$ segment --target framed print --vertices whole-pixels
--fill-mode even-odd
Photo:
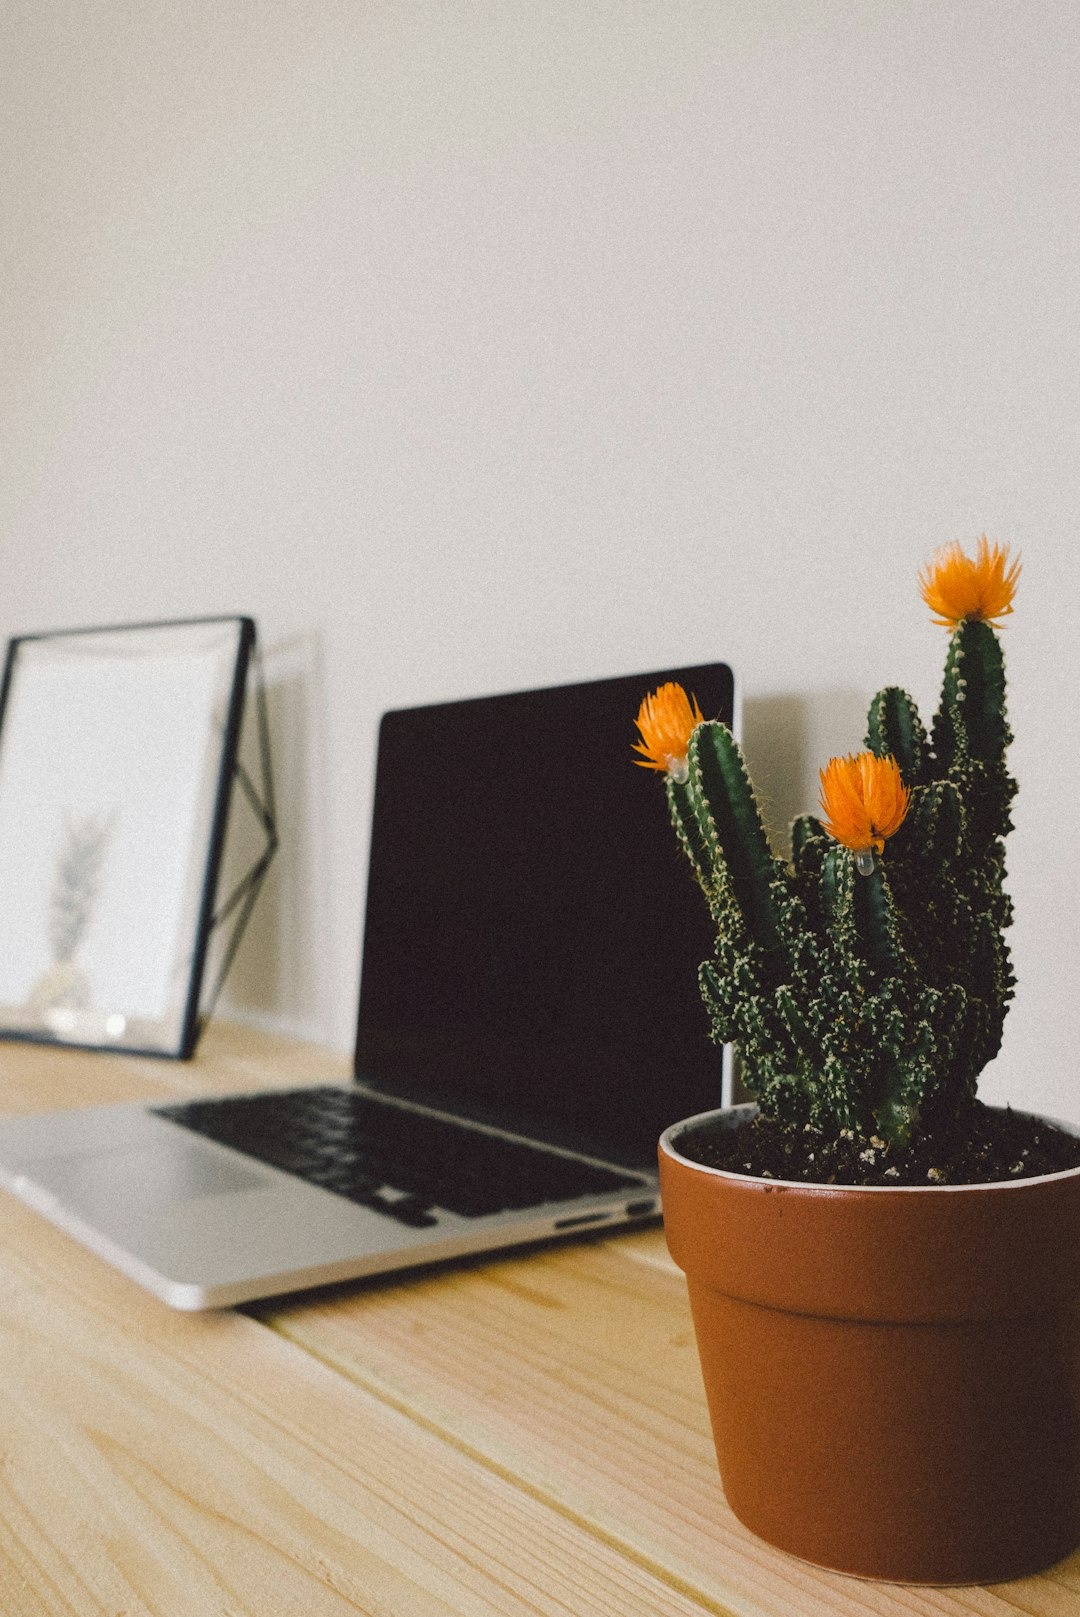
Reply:
[[[200,996],[255,628],[249,617],[223,617],[24,636],[9,642],[0,701],[0,1036],[186,1058],[197,1040]]]

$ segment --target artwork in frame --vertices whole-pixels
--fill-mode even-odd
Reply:
[[[249,617],[220,617],[29,635],[9,641],[0,701],[0,1036],[187,1058],[198,1038],[200,998],[255,630]]]

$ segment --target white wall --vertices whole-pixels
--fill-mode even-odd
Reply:
[[[1080,795],[1074,619],[1079,600],[1078,105],[1080,10],[1069,0],[579,0],[186,0],[9,0],[0,16],[0,634],[151,616],[245,610],[257,617],[267,653],[285,845],[231,983],[230,1009],[346,1047],[352,1042],[375,722],[384,706],[726,656],[745,680],[748,744],[778,820],[814,803],[817,765],[860,744],[868,696],[895,681],[932,706],[946,643],[914,595],[916,568],[941,542],[987,533],[1020,546],[1026,571],[1007,645],[1020,795],[1010,853],[1019,990],[1004,1053],[983,1092],[1080,1119],[1075,1047],[1080,950],[1073,812]]]

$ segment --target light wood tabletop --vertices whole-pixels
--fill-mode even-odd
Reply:
[[[746,1617],[967,1614],[1075,1617],[1080,1611],[1080,1553],[1041,1576],[990,1588],[926,1589],[867,1583],[823,1572],[763,1546],[727,1509],[716,1470],[682,1275],[672,1265],[656,1228],[200,1315],[174,1313],[9,1196],[0,1196],[0,1608],[3,1617],[64,1614],[301,1617],[359,1613],[382,1617],[684,1617],[707,1612]],[[304,1082],[345,1075],[345,1059],[277,1037],[213,1023],[190,1064],[14,1044],[0,1045],[0,1109],[13,1112]]]

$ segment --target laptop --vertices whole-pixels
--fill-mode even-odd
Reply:
[[[732,670],[715,664],[388,711],[379,730],[353,1080],[293,1090],[103,1107],[0,1120],[0,1183],[174,1308],[218,1308],[299,1289],[646,1221],[659,1215],[656,1140],[669,1123],[728,1101],[727,1059],[710,1041],[696,973],[712,944],[709,914],[672,830],[659,776],[633,765],[634,718],[645,693],[674,678],[695,695],[706,715],[735,723]]]

